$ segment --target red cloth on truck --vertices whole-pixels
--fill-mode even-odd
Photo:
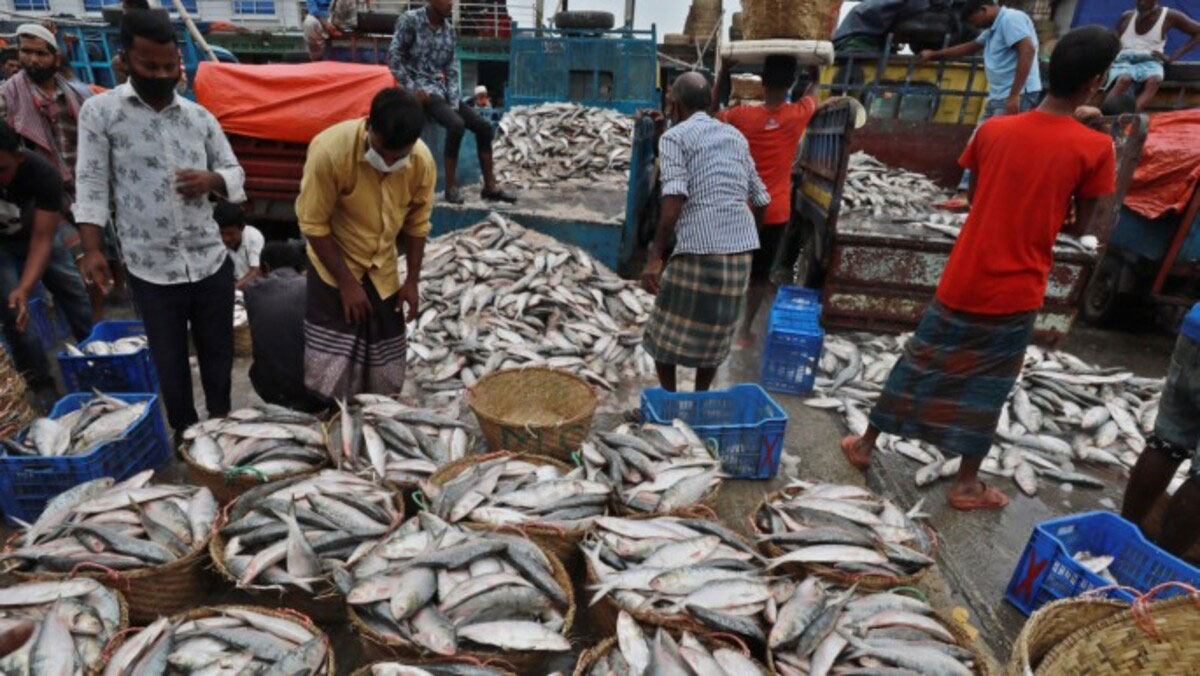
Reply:
[[[1172,210],[1182,213],[1191,197],[1200,176],[1200,110],[1193,109],[1151,115],[1148,133],[1140,158],[1125,198],[1125,206],[1149,219],[1155,219]]]
[[[373,98],[379,90],[396,85],[393,76],[385,66],[329,62],[301,64],[246,65],[204,62],[200,65],[194,87],[197,101],[215,116],[227,134],[238,134],[263,139],[307,144],[318,133],[338,122],[367,115]]]

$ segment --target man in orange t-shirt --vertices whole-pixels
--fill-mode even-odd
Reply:
[[[760,248],[754,253],[744,319],[736,341],[741,348],[753,344],[752,323],[770,285],[770,272],[791,212],[791,170],[796,149],[817,106],[817,99],[807,94],[794,103],[788,103],[788,96],[796,80],[797,66],[795,58],[783,55],[771,55],[766,58],[763,68],[764,106],[735,106],[719,113],[716,117],[738,129],[747,138],[757,171],[772,198],[759,231]],[[729,68],[722,71],[722,82],[729,77]]]
[[[1074,199],[1080,226],[1088,224],[1097,200],[1115,189],[1115,156],[1111,139],[1074,119],[1077,112],[1099,89],[1120,47],[1113,32],[1094,26],[1072,30],[1056,44],[1049,65],[1050,93],[1034,111],[990,119],[979,127],[959,161],[963,168],[971,170],[971,210],[949,258],[934,299],[893,370],[871,415],[869,428],[862,437],[847,436],[841,446],[850,463],[866,470],[880,432],[923,441],[959,458],[959,468],[946,500],[959,510],[1003,508],[1009,501],[1004,493],[979,481],[978,470],[991,448],[999,417],[1022,367],[1052,265],[1054,244]],[[1018,460],[1014,476],[1032,476],[1032,469]]]

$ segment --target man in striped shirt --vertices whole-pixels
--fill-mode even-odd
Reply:
[[[708,390],[719,366],[728,355],[749,282],[752,252],[759,248],[757,229],[770,196],[755,168],[746,139],[735,129],[707,115],[712,90],[706,79],[696,72],[681,75],[672,86],[671,114],[674,125],[660,140],[661,215],[643,276],[644,287],[657,295],[655,308],[645,332],[644,347],[654,360],[663,389],[676,390],[676,366],[696,368],[696,391]],[[674,235],[675,243],[668,260],[668,245]]]

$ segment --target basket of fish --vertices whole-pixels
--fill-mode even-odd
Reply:
[[[443,467],[429,481],[422,484],[424,496],[431,512],[452,523],[461,522],[468,526],[489,529],[501,528],[521,531],[555,554],[573,577],[581,570],[578,543],[595,518],[610,511],[612,488],[607,482],[583,479],[583,468],[574,468],[547,456],[499,452],[464,458]]]
[[[64,384],[69,392],[85,392],[94,389],[116,392],[158,392],[158,381],[145,334],[144,324],[139,320],[106,320],[96,324],[90,336],[77,346],[68,343],[57,356]]]
[[[27,523],[35,521],[51,498],[84,482],[104,477],[120,480],[146,469],[159,467],[170,458],[170,448],[157,394],[118,394],[114,395],[77,393],[68,395],[55,404],[48,418],[38,418],[17,438],[0,440],[0,507],[10,522],[22,521]]]
[[[314,416],[271,404],[261,404],[233,411],[225,418],[213,418],[194,424],[183,432],[184,444],[179,447],[179,455],[188,467],[188,480],[194,484],[208,487],[222,504],[226,504],[253,486],[291,477],[311,474],[329,465],[325,447],[326,439],[322,423]]]
[[[477,418],[490,449],[549,455],[569,462],[571,454],[578,451],[589,430],[597,405],[597,397],[593,388],[582,378],[566,371],[540,367],[523,367],[495,372],[485,376],[468,389],[467,402]]]
[[[253,353],[252,335],[248,319],[248,313],[245,306],[244,294],[238,290],[235,294],[235,301],[233,315],[233,347],[235,356],[242,357],[251,357]]]
[[[7,562],[5,572],[20,580],[61,580],[78,575],[92,577],[125,593],[131,618],[137,624],[198,606],[209,590],[211,579],[207,570],[207,552],[220,517],[216,500],[207,488],[181,485],[149,485],[154,473],[148,470],[117,484],[107,477],[79,485],[53,499],[39,518],[10,543],[1,557]]]
[[[520,185],[524,189],[556,186],[567,180],[578,179],[592,185],[598,183],[627,184],[631,158],[634,123],[632,117],[610,109],[584,106],[567,101],[529,106],[518,106],[509,110],[500,121],[495,153],[497,173],[506,183]]]
[[[973,645],[963,630],[938,616],[926,601],[906,594],[885,592],[859,592],[854,588],[826,588],[817,578],[809,577],[796,586],[792,594],[780,604],[768,636],[768,664],[773,672],[785,676],[805,674],[853,673],[861,669],[877,669],[860,673],[912,673],[969,676],[991,674],[988,662]]]
[[[170,617],[162,617],[138,632],[119,639],[120,643],[109,647],[110,656],[105,666],[103,676],[190,674],[229,674],[256,673],[295,676],[336,676],[333,650],[329,638],[308,618],[294,611],[253,606],[225,605],[198,608]]]
[[[0,658],[0,673],[15,676],[34,674],[93,674],[102,666],[104,649],[108,641],[128,627],[129,617],[127,605],[121,593],[104,586],[91,578],[76,578],[67,580],[20,583],[0,590],[0,627],[15,633],[19,646]]]
[[[567,572],[557,557],[526,537],[465,528],[448,523],[429,512],[423,512],[401,526],[338,577],[347,598],[351,625],[363,637],[364,647],[382,659],[419,657],[425,655],[468,657],[522,674],[532,673],[551,656],[572,649],[568,637],[576,614],[573,590]]]
[[[345,620],[345,600],[334,583],[333,575],[371,542],[381,539],[403,518],[403,501],[388,490],[350,473],[326,469],[312,475],[294,477],[251,488],[225,507],[226,522],[209,544],[213,563],[220,576],[261,603],[294,609],[322,623]]]
[[[381,661],[366,665],[352,672],[351,676],[517,676],[512,672],[471,658],[467,659],[444,657],[436,659],[411,659],[400,661]]]
[[[751,517],[751,526],[764,552],[771,558],[769,568],[781,567],[793,575],[813,574],[834,582],[857,585],[859,589],[877,590],[916,583],[933,562],[938,540],[934,531],[918,521],[922,516],[916,508],[906,513],[889,500],[880,498],[865,488],[855,486],[797,481],[765,497]]]
[[[745,644],[735,637],[713,633],[697,635],[689,631],[675,632],[657,626],[652,640],[632,616],[623,611],[618,615],[616,636],[608,638],[581,654],[572,676],[641,676],[645,674],[690,674],[752,676],[768,674],[766,666],[751,657]]]
[[[598,635],[616,635],[619,614],[623,609],[641,623],[700,633],[723,632],[765,643],[766,618],[762,615],[770,600],[791,582],[770,578],[762,565],[761,556],[737,535],[715,521],[661,516],[649,518],[597,518],[594,529],[580,546],[586,559],[587,587],[592,594],[589,604],[588,627]]]
[[[621,515],[644,514],[666,514],[706,507],[711,511],[715,506],[721,483],[720,465],[710,450],[688,425],[679,419],[668,425],[646,424],[639,426],[622,425],[611,431],[595,433],[581,445],[581,456],[589,478],[607,481],[613,485],[616,509]]]

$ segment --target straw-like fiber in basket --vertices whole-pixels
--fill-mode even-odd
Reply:
[[[7,350],[0,346],[0,437],[13,438],[23,428],[33,421],[36,415],[26,399],[27,387],[25,379],[16,368]]]
[[[188,468],[188,483],[208,488],[221,506],[229,503],[251,488],[268,482],[263,481],[260,475],[249,472],[229,474],[222,472],[213,472],[198,465],[181,447],[177,453]],[[329,464],[326,463],[317,468],[269,477],[269,481],[273,482],[305,475],[314,474]]]
[[[833,29],[834,18],[841,2],[832,0],[742,0],[742,28],[744,40],[776,39],[829,40]]]
[[[550,455],[567,462],[586,437],[597,405],[597,398],[593,387],[579,377],[564,371],[539,367],[530,367],[500,371],[487,375],[468,389],[468,403],[477,418],[491,451],[503,450]]]
[[[242,324],[234,326],[233,333],[233,347],[235,356],[240,357],[248,357],[252,356],[252,340],[250,326],[248,321]]]
[[[1022,676],[1033,671],[1050,650],[1076,631],[1129,608],[1128,602],[1096,597],[1075,597],[1052,602],[1039,609],[1027,620],[1014,644],[1005,672],[1010,676]]]
[[[929,568],[923,569],[911,575],[903,576],[851,574],[832,567],[819,564],[793,563],[779,565],[780,570],[794,577],[802,577],[808,574],[816,575],[825,580],[846,586],[857,585],[860,591],[884,591],[899,586],[916,586]],[[766,508],[768,502],[782,495],[785,491],[776,491],[766,495],[748,517],[750,532],[757,538],[766,534],[759,529],[756,518],[759,513]],[[785,554],[784,550],[771,542],[763,541],[758,544],[759,550],[769,558],[776,558]],[[928,526],[924,526],[932,542],[932,550],[926,554],[931,558],[935,556],[939,542],[936,532]],[[793,495],[801,490],[790,491]]]
[[[1129,612],[1115,613],[1090,625],[1078,629],[1052,649],[1037,667],[1034,674],[1088,674],[1092,676],[1114,676],[1138,673],[1149,674],[1194,673],[1200,660],[1200,599],[1191,595],[1132,606]]]
[[[556,555],[563,564],[572,580],[577,579],[582,570],[582,553],[577,546],[587,529],[568,530],[552,525],[520,524],[502,525],[469,521],[462,524],[472,528],[502,532],[514,531],[523,533]],[[443,466],[431,476],[430,482],[440,486],[450,481],[474,465],[500,458],[505,458],[537,464],[554,466],[564,473],[571,471],[571,466],[551,457],[531,454],[520,454],[509,452],[495,452],[481,455],[467,456]]]
[[[403,639],[390,640],[376,632],[360,619],[354,607],[350,606],[348,610],[351,627],[360,635],[364,650],[363,654],[371,661],[383,661],[422,657],[421,648]],[[543,666],[547,656],[557,654],[543,651],[493,651],[479,650],[459,652],[455,657],[469,658],[520,674],[538,673],[537,668]],[[575,620],[576,606],[573,586],[564,566],[555,554],[543,546],[539,545],[548,558],[553,570],[553,577],[567,595],[568,606],[564,615],[564,623],[561,634],[569,638]]]
[[[407,666],[424,667],[428,666],[460,664],[475,664],[474,659],[465,659],[461,660],[450,657],[442,657],[435,659],[413,659],[395,660],[391,659],[381,660],[363,666],[353,672],[349,676],[371,676],[373,666],[380,662],[395,662]],[[505,670],[498,664],[484,664],[490,668],[499,670],[503,676],[517,676],[514,672]]]
[[[585,676],[594,664],[602,657],[609,653],[617,644],[616,636],[605,639],[595,646],[581,653],[577,661],[572,676]],[[757,661],[759,656],[751,654],[744,643],[739,644],[729,639],[732,635],[704,632],[696,636],[701,643],[711,650],[715,650],[722,647],[737,650]],[[672,632],[673,637],[678,641],[680,637],[679,632]]]

